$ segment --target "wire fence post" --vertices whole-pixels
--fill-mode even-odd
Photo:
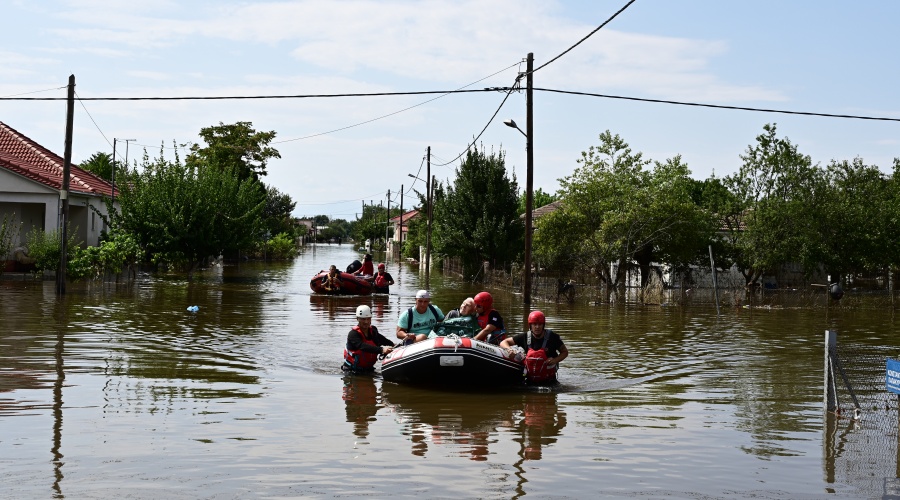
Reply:
[[[836,350],[837,338],[837,332],[834,330],[825,330],[825,337],[824,368],[824,406],[827,412],[833,412],[837,407],[834,375],[831,361],[832,355]]]

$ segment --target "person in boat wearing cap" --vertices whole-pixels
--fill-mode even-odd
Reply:
[[[391,353],[394,344],[378,332],[377,328],[372,323],[372,315],[371,308],[367,305],[360,305],[356,310],[357,325],[352,328],[348,334],[347,341],[344,352],[344,362],[341,368],[346,371],[361,372],[374,370],[374,366],[379,354]]]
[[[478,325],[481,329],[478,334],[474,337],[477,340],[490,343],[498,346],[506,336],[506,332],[501,314],[492,308],[493,302],[491,294],[483,290],[474,297],[475,308]]]
[[[331,291],[339,291],[342,285],[342,281],[340,275],[336,266],[332,264],[329,269],[328,273],[322,280],[323,285],[326,290]]]
[[[363,263],[361,267],[352,274],[360,276],[372,276],[375,274],[373,264],[373,256],[370,254],[365,254]]]
[[[397,327],[397,337],[407,343],[417,342],[426,339],[431,330],[439,323],[444,320],[444,315],[440,309],[431,303],[430,298],[430,293],[426,290],[419,290],[416,294],[416,305],[403,312],[398,320]]]
[[[374,293],[380,293],[389,294],[389,286],[394,284],[394,280],[390,274],[386,272],[386,267],[384,263],[379,263],[377,267],[377,272],[373,278]]]
[[[536,310],[531,312],[528,317],[528,331],[508,338],[501,342],[500,347],[506,350],[508,355],[514,355],[514,345],[522,348],[526,353],[525,360],[526,378],[529,383],[541,384],[556,383],[557,379],[558,364],[568,356],[568,351],[560,336],[551,330],[546,328],[546,317],[541,311]]]

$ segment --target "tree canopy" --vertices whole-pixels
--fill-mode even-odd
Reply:
[[[484,260],[490,262],[493,267],[509,265],[516,258],[523,247],[524,227],[518,213],[518,189],[516,180],[507,176],[504,152],[487,154],[482,148],[472,147],[456,170],[454,183],[445,187],[439,183],[435,188],[432,237],[435,250],[441,254],[460,258],[465,275],[474,275]]]
[[[206,257],[225,252],[248,249],[257,242],[262,211],[266,203],[261,184],[251,179],[239,177],[234,167],[224,167],[196,159],[190,164],[166,160],[161,152],[159,157],[151,161],[145,153],[141,169],[129,175],[126,181],[121,183],[121,213],[117,219],[118,226],[136,237],[138,244],[157,260],[188,265],[191,273]]]
[[[266,175],[266,166],[269,159],[282,157],[276,148],[268,146],[276,135],[276,131],[258,132],[252,126],[252,122],[238,122],[227,125],[221,122],[218,126],[213,126],[202,128],[199,134],[206,144],[205,148],[195,143],[191,148],[191,152],[186,161],[188,165],[198,161],[225,170],[232,169],[241,180],[249,178],[256,180]]]
[[[580,165],[573,174],[560,180],[562,207],[537,221],[534,243],[536,256],[545,262],[558,265],[576,265],[584,269],[592,269],[613,288],[624,287],[626,272],[634,262],[642,269],[642,282],[646,283],[651,262],[667,262],[683,267],[696,260],[701,250],[706,247],[713,231],[713,217],[693,202],[688,168],[678,156],[663,162],[656,162],[652,170],[644,169],[654,162],[646,160],[640,152],[634,152],[622,138],[607,131],[599,135],[600,144],[589,148],[578,161]]]

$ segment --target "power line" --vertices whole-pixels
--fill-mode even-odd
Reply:
[[[470,93],[490,92],[494,89],[484,89],[419,91],[385,92],[353,93],[327,94],[266,95],[244,96],[184,96],[162,97],[88,97],[80,99],[87,101],[166,101],[189,100],[252,100],[275,99],[300,99],[323,98],[370,97],[416,95],[443,94]],[[0,97],[0,101],[66,101],[66,97]],[[509,67],[517,65],[517,63]]]
[[[513,91],[519,88],[515,86],[509,88],[504,98],[482,130],[465,149],[452,160],[448,162],[440,164],[433,164],[436,166],[445,166],[456,161],[458,159],[471,149],[471,148],[483,134],[497,115]]]
[[[599,26],[577,42],[547,62],[531,71],[534,73],[552,63],[579,45],[605,26],[625,10],[633,4],[636,0],[631,0],[619,10],[615,13]]]
[[[113,146],[108,139],[99,126],[78,95],[76,91],[75,93],[76,97],[86,113],[103,138],[111,148]]]
[[[64,86],[63,87],[59,87],[47,89],[33,91],[16,94],[5,96],[0,97],[0,99],[8,100],[12,100],[11,98],[19,96],[37,93],[66,89],[68,87]]]
[[[703,103],[678,101],[621,96],[555,89],[537,88],[533,90],[554,93],[614,99],[653,103],[712,108],[717,109],[723,109],[775,113],[797,115],[868,120],[900,122],[900,118],[881,117],[814,112],[795,111],[766,108],[759,108],[711,104]]]
[[[438,96],[433,98],[394,112],[361,122],[352,125],[346,126],[331,130],[302,137],[273,142],[273,144],[278,144],[307,139],[345,130],[369,123],[398,114],[434,101],[451,94],[463,92],[465,88],[492,77],[509,69],[520,64],[520,61],[498,71],[475,81],[458,88],[452,91],[446,92]],[[475,90],[464,91],[467,92],[474,92]],[[482,92],[488,89],[477,90]]]

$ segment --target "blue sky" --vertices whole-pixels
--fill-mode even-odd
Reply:
[[[559,1],[242,1],[5,1],[0,26],[0,97],[64,97],[68,75],[75,74],[78,97],[130,97],[280,95],[447,90],[511,85],[527,52],[534,52],[536,68],[576,43],[624,5],[627,0]],[[638,0],[615,20],[564,56],[534,74],[535,87],[644,98],[760,108],[900,118],[900,97],[897,92],[900,2],[815,0]],[[404,188],[406,207],[414,198],[408,173],[417,174],[428,146],[433,149],[432,173],[442,180],[454,178],[454,163],[438,167],[459,155],[486,124],[504,97],[496,92],[434,96],[218,101],[86,101],[76,105],[73,161],[80,162],[99,150],[111,152],[113,138],[132,139],[128,159],[139,159],[144,147],[154,157],[162,144],[197,142],[201,127],[249,120],[257,130],[274,130],[282,158],[269,163],[267,181],[297,201],[296,216],[322,214],[353,220],[364,202],[380,202]],[[743,153],[768,122],[819,164],[859,157],[889,173],[900,152],[900,122],[841,119],[700,108],[535,92],[535,187],[553,193],[560,178],[571,174],[579,157],[608,129],[650,159],[661,161],[680,154],[695,178],[722,177],[738,171]],[[0,101],[0,120],[62,155],[65,129],[64,101]],[[525,138],[501,122],[510,117],[525,128],[525,95],[513,94],[478,141],[487,148],[506,152],[508,168],[525,184]]]

